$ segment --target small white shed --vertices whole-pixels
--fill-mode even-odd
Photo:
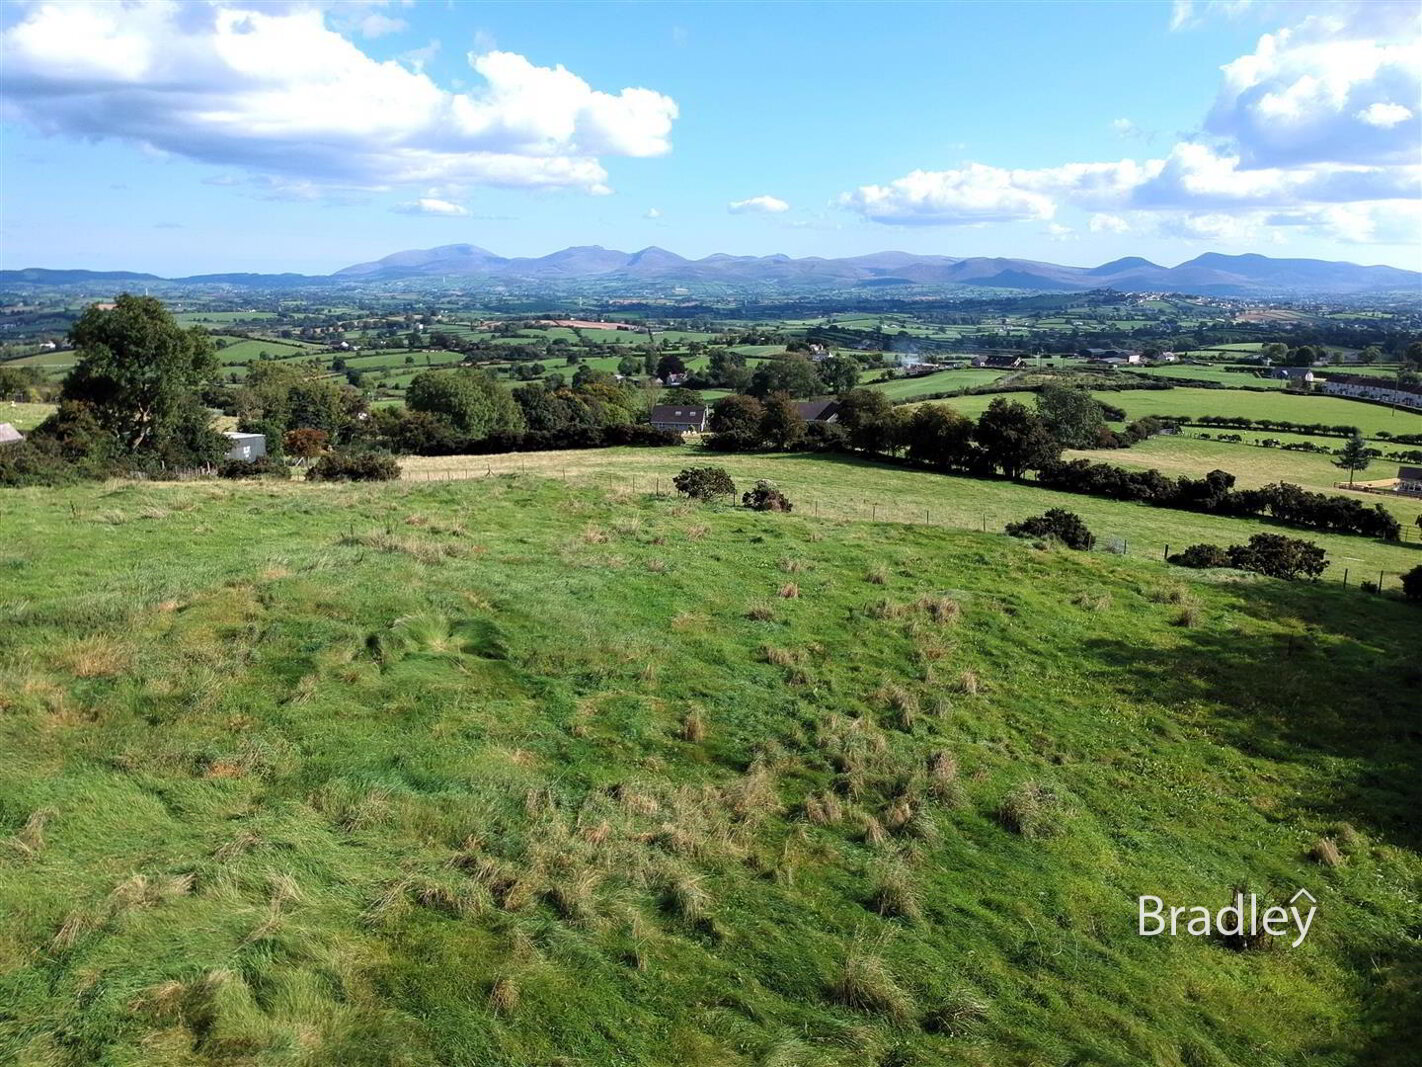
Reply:
[[[228,439],[230,447],[226,455],[226,459],[252,461],[265,456],[267,452],[265,435],[250,433],[227,432],[223,435]]]

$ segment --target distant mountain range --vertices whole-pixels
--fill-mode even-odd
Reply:
[[[280,288],[418,280],[479,281],[495,284],[620,283],[642,286],[725,285],[737,287],[891,289],[901,287],[983,287],[1065,292],[1107,288],[1128,292],[1162,291],[1223,296],[1279,294],[1346,295],[1410,290],[1422,296],[1422,273],[1389,267],[1305,259],[1277,259],[1255,254],[1233,255],[1207,253],[1171,268],[1130,256],[1091,268],[999,257],[957,257],[886,252],[843,258],[711,255],[694,261],[655,246],[631,253],[594,246],[571,247],[538,258],[504,257],[472,244],[452,244],[429,249],[398,252],[378,260],[349,266],[327,277],[286,274],[216,274],[166,279],[151,274],[31,269],[0,271],[0,285],[123,282],[200,284]]]

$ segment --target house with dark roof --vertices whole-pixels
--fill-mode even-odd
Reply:
[[[803,402],[796,403],[795,407],[802,418],[809,423],[833,423],[837,421],[840,405],[837,399]]]
[[[1024,366],[1024,362],[1020,357],[1014,356],[979,356],[973,360],[972,365],[977,368],[996,369],[1018,369]]]
[[[1422,467],[1414,466],[1401,466],[1399,470],[1397,491],[1404,494],[1422,496]]]
[[[655,428],[682,433],[702,433],[706,431],[708,420],[708,410],[705,406],[657,405],[653,407],[650,421]]]
[[[1315,381],[1315,376],[1310,368],[1293,366],[1279,366],[1271,369],[1266,376],[1272,379],[1280,379],[1295,382],[1311,383]]]

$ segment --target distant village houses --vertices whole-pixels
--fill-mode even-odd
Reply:
[[[1400,384],[1376,377],[1360,375],[1341,375],[1328,377],[1321,385],[1322,392],[1329,395],[1368,400],[1422,410],[1422,386]]]
[[[708,409],[704,406],[655,405],[652,410],[650,421],[654,428],[681,433],[705,433],[708,422]]]

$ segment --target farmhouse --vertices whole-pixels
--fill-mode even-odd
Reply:
[[[1306,367],[1295,367],[1284,366],[1270,369],[1267,378],[1285,380],[1292,382],[1298,382],[1311,383],[1315,381],[1315,377],[1311,369]]]
[[[809,423],[833,423],[837,421],[840,404],[836,399],[820,401],[800,402],[795,405],[799,415]]]
[[[22,441],[25,438],[9,423],[0,423],[0,445],[15,443]]]
[[[1375,377],[1359,375],[1330,376],[1322,385],[1322,390],[1325,394],[1374,401],[1422,410],[1422,386],[1404,385]]]
[[[1397,491],[1408,495],[1422,496],[1422,467],[1412,466],[1404,466],[1399,468]]]
[[[223,434],[228,440],[230,446],[225,459],[252,461],[267,455],[265,435],[260,434],[231,432],[227,432]]]
[[[708,419],[708,409],[704,406],[655,405],[651,414],[651,423],[655,428],[683,433],[695,432],[700,433],[705,432]]]
[[[1016,356],[978,356],[972,362],[973,367],[992,369],[1019,369],[1024,366],[1023,360]]]

